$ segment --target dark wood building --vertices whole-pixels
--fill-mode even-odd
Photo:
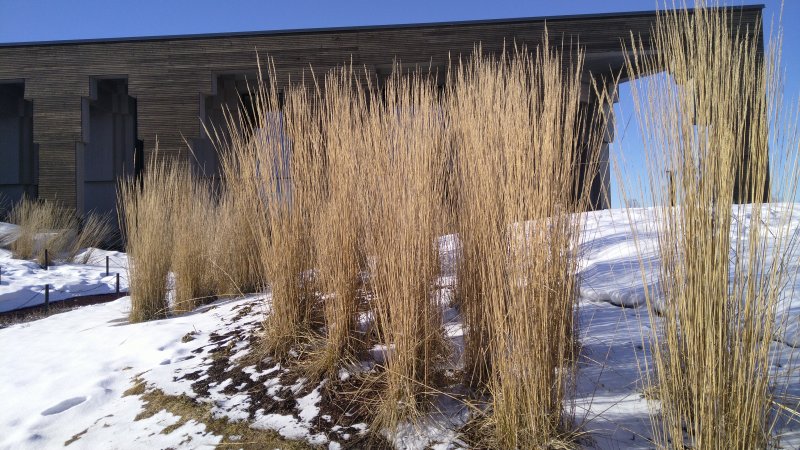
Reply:
[[[506,44],[526,44],[531,48],[540,42],[546,26],[552,41],[579,44],[586,52],[586,101],[590,103],[589,74],[610,76],[620,71],[624,64],[621,41],[629,41],[631,33],[647,38],[656,19],[656,12],[627,13],[405,25],[157,37],[0,44],[0,192],[12,201],[25,193],[58,200],[82,212],[114,210],[115,204],[114,186],[118,177],[133,172],[137,148],[146,155],[158,145],[162,154],[190,161],[205,172],[212,171],[215,159],[202,127],[220,117],[221,107],[237,103],[244,90],[247,76],[252,81],[257,70],[256,53],[274,58],[278,86],[307,75],[310,66],[318,73],[348,62],[365,67],[379,76],[388,72],[396,58],[406,66],[445,67],[449,59],[471,54],[476,44],[481,44],[484,53],[500,53]],[[733,18],[751,29],[762,22],[762,6],[747,6],[733,9]],[[599,191],[608,186],[608,146],[600,172],[594,175],[598,207],[608,206]],[[190,157],[189,145],[196,156]]]

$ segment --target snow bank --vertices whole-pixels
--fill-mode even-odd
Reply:
[[[120,289],[123,293],[128,290],[127,269],[127,257],[124,253],[94,249],[86,249],[77,256],[78,261],[88,258],[87,264],[61,263],[50,266],[46,271],[37,262],[14,259],[9,250],[0,249],[0,313],[43,304],[45,300],[45,285],[50,284],[49,301],[54,302],[79,296],[114,293],[116,288],[116,274],[120,273]],[[105,273],[105,256],[109,257],[109,274]]]

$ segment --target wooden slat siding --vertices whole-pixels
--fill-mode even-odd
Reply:
[[[128,79],[129,94],[138,101],[138,136],[145,141],[145,152],[152,153],[158,137],[160,154],[170,158],[186,159],[188,154],[184,139],[189,141],[202,135],[200,120],[203,95],[211,95],[214,77],[219,74],[256,71],[256,50],[265,69],[268,56],[274,58],[278,85],[305,78],[311,84],[310,65],[319,77],[329,69],[351,61],[360,69],[363,65],[370,69],[390,67],[396,57],[407,66],[440,66],[471,54],[475,45],[481,43],[484,54],[495,54],[516,44],[532,48],[539,44],[546,25],[552,44],[579,44],[586,49],[589,65],[593,54],[616,57],[614,67],[597,63],[600,70],[619,70],[622,66],[621,41],[629,43],[631,33],[647,39],[655,20],[655,14],[612,15],[515,21],[328,30],[314,30],[263,34],[202,36],[187,38],[163,38],[66,43],[50,43],[0,46],[0,80],[25,80],[25,98],[34,102],[34,140],[40,147],[40,195],[45,198],[57,198],[72,206],[76,205],[75,144],[88,138],[81,135],[81,98],[89,96],[90,78],[95,77],[122,76]],[[761,6],[733,10],[734,21],[753,26],[761,23]]]

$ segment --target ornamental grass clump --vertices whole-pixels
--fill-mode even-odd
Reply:
[[[54,201],[32,199],[25,196],[10,209],[8,221],[18,226],[17,230],[6,238],[10,243],[10,248],[17,259],[35,259],[41,264],[45,264],[45,250],[47,250],[49,262],[62,261],[86,263],[91,256],[91,249],[107,244],[114,232],[110,217],[90,212],[82,221],[76,215],[74,210]],[[77,255],[84,249],[89,249],[79,262]]]
[[[497,448],[543,448],[569,444],[575,432],[568,402],[574,385],[576,347],[574,315],[577,307],[577,247],[584,222],[579,212],[589,208],[589,183],[580,184],[580,172],[594,173],[601,141],[594,118],[586,117],[581,101],[582,52],[551,48],[546,35],[542,45],[531,53],[519,48],[498,59],[478,55],[468,63],[460,65],[450,79],[453,89],[449,104],[456,156],[455,169],[458,189],[457,224],[462,247],[458,273],[458,294],[466,328],[465,369],[468,384],[486,387],[491,396],[483,412],[481,445]],[[607,100],[602,92],[591,92],[601,104]]]
[[[795,198],[797,176],[797,135],[783,117],[777,68],[777,46],[763,55],[760,29],[742,29],[733,11],[701,4],[694,8],[660,13],[649,43],[632,37],[627,66],[628,73],[651,74],[664,71],[668,74],[632,82],[632,92],[645,141],[662,264],[658,285],[647,297],[651,321],[652,371],[644,374],[660,402],[660,413],[653,421],[655,444],[662,448],[767,448],[777,415],[773,409],[770,344],[780,292],[787,278],[786,267],[791,230],[787,225],[793,205],[770,205],[769,177],[785,198]],[[783,168],[770,174],[770,157],[774,168]]]
[[[214,298],[216,293],[215,271],[212,262],[215,239],[233,239],[233,235],[215,235],[215,222],[218,218],[215,201],[206,182],[196,177],[187,169],[176,174],[174,197],[170,202],[172,206],[171,219],[173,244],[172,245],[171,270],[174,276],[174,299],[172,307],[175,312],[190,311]]]
[[[316,213],[312,215],[310,232],[313,242],[318,281],[323,298],[324,327],[312,353],[308,371],[311,376],[335,376],[339,368],[354,363],[357,352],[365,346],[357,328],[363,258],[362,208],[359,203],[362,170],[369,170],[369,165],[364,166],[364,153],[363,134],[366,109],[366,97],[350,65],[326,74],[324,86],[324,96],[318,103],[319,122],[324,150],[313,161],[318,165],[315,195]]]
[[[371,260],[370,287],[373,293],[372,308],[374,319],[384,351],[382,378],[381,402],[375,413],[376,426],[394,431],[401,421],[417,419],[425,406],[426,386],[432,386],[432,376],[436,358],[443,350],[441,311],[432,292],[432,286],[439,269],[436,241],[441,225],[444,180],[440,176],[449,137],[446,127],[446,115],[439,103],[434,78],[422,72],[405,73],[398,65],[380,89],[372,89],[369,108],[363,126],[366,169],[363,174],[362,206],[364,211],[366,253]]]
[[[207,222],[210,233],[207,245],[211,246],[209,274],[215,285],[215,295],[220,296],[236,296],[262,291],[266,284],[264,264],[257,245],[259,229],[255,227],[261,222],[253,217],[252,202],[245,191],[238,186],[238,177],[224,182],[218,195],[213,196],[216,198],[214,213],[209,215]]]
[[[314,163],[311,159],[317,150],[318,128],[313,126],[309,93],[301,86],[286,92],[286,103],[282,106],[273,76],[267,81],[260,77],[257,84],[252,88],[253,117],[233,111],[227,111],[225,133],[216,132],[211,135],[222,158],[222,171],[228,195],[237,200],[237,207],[246,209],[248,226],[254,240],[252,244],[258,253],[259,264],[264,270],[263,283],[271,289],[271,311],[265,322],[264,350],[268,353],[280,358],[287,358],[294,347],[310,335],[314,298],[310,285],[312,280],[312,260],[310,236],[310,218],[317,174],[313,173]]]
[[[36,259],[39,264],[45,264],[45,250],[47,250],[50,262],[63,255],[71,246],[75,239],[75,234],[78,227],[78,221],[73,211],[56,202],[47,200],[36,200],[24,197],[15,204],[9,213],[9,221],[19,227],[10,248],[15,257],[21,259]]]
[[[119,187],[119,217],[129,259],[128,276],[131,299],[130,322],[138,322],[162,318],[169,314],[167,279],[171,267],[173,251],[173,223],[174,205],[180,172],[178,168],[155,153],[148,161],[147,170],[138,178],[131,177],[121,181]]]

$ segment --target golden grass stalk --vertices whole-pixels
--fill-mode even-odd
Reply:
[[[780,109],[777,70],[777,51],[765,58],[761,51],[760,30],[742,30],[729,10],[707,7],[703,2],[693,9],[660,14],[647,52],[643,43],[635,39],[627,63],[629,73],[650,74],[665,71],[670,74],[631,83],[637,113],[644,133],[662,262],[659,291],[649,292],[654,374],[645,374],[661,403],[660,419],[653,420],[655,442],[661,448],[766,448],[775,418],[771,413],[770,347],[780,286],[786,278],[785,259],[790,230],[783,223],[763,225],[769,209],[769,171],[768,150],[771,134],[781,136],[789,130],[786,123],[775,122]],[[795,162],[779,185],[794,199],[798,166]],[[663,297],[663,317],[656,316],[656,297]],[[785,164],[778,147],[773,147],[773,157]]]
[[[138,322],[167,317],[169,306],[167,295],[167,277],[169,273],[174,242],[172,220],[173,202],[179,176],[179,169],[163,159],[156,153],[148,161],[147,169],[140,178],[127,178],[120,182],[118,195],[119,215],[129,261],[128,274],[131,298],[130,322]]]
[[[600,136],[582,125],[581,90],[582,52],[575,52],[567,65],[561,50],[550,49],[546,34],[543,45],[530,55],[524,48],[498,60],[477,55],[469,64],[462,64],[451,80],[453,87],[450,108],[455,139],[458,186],[458,229],[462,247],[458,286],[466,327],[465,365],[468,383],[487,386],[492,396],[485,425],[490,430],[484,444],[499,448],[544,448],[565,444],[573,427],[566,403],[572,385],[575,353],[573,313],[577,306],[575,249],[579,241],[582,222],[579,212],[588,207],[589,186],[578,184],[581,164],[590,174],[596,167]]]
[[[196,178],[187,169],[176,174],[174,197],[170,202],[172,206],[171,222],[173,238],[171,268],[174,275],[175,289],[173,309],[177,312],[190,311],[212,299],[216,293],[215,270],[212,264],[212,259],[215,240],[235,239],[234,235],[216,235],[215,222],[219,217],[216,213],[216,206],[206,183]]]
[[[319,282],[324,295],[323,308],[325,328],[319,347],[312,356],[309,371],[312,376],[335,376],[338,368],[352,362],[361,343],[356,333],[361,264],[361,209],[359,203],[360,165],[364,165],[362,132],[367,98],[357,82],[351,65],[328,73],[325,79],[324,98],[320,100],[318,111],[325,151],[313,160],[319,176],[315,183],[317,209],[312,215],[310,232],[314,243]]]
[[[366,253],[371,260],[371,287],[374,293],[373,307],[374,317],[382,342],[386,346],[383,378],[386,384],[381,394],[382,401],[376,412],[376,425],[393,431],[400,421],[417,418],[421,411],[425,386],[430,386],[434,359],[442,348],[441,312],[432,293],[432,284],[438,271],[437,234],[441,222],[443,181],[441,177],[444,151],[450,136],[446,133],[444,112],[437,101],[435,85],[431,77],[417,72],[406,77],[397,66],[392,76],[386,81],[383,96],[374,89],[371,94],[370,107],[363,126],[366,170],[362,176],[365,183],[361,201],[364,212]]]
[[[271,290],[271,312],[266,320],[265,351],[280,357],[286,357],[298,341],[309,334],[313,301],[308,288],[309,272],[312,267],[309,234],[310,219],[309,190],[313,190],[312,158],[319,140],[319,135],[311,125],[310,105],[305,89],[299,88],[287,93],[286,108],[281,108],[274,76],[274,68],[270,68],[268,81],[260,78],[252,93],[254,100],[254,120],[248,120],[246,116],[230,110],[226,115],[226,133],[215,133],[212,137],[222,159],[222,169],[228,195],[238,199],[237,206],[248,210],[247,220]]]

